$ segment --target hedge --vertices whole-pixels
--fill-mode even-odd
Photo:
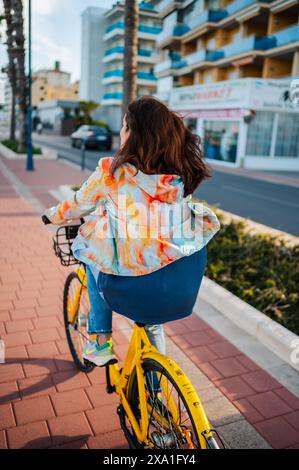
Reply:
[[[299,245],[289,247],[282,241],[271,235],[250,234],[245,229],[246,223],[233,221],[224,224],[222,215],[215,210],[221,224],[221,228],[208,244],[208,261],[205,275],[237,296],[293,332],[299,335]]]
[[[20,154],[24,154],[28,151],[27,150],[25,147],[21,149],[21,151],[18,150],[18,143],[16,140],[12,140],[8,139],[7,140],[3,140],[1,143],[8,148],[16,153]],[[33,147],[33,154],[40,155],[42,154],[41,148]]]

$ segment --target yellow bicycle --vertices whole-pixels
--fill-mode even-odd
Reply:
[[[212,429],[202,404],[196,391],[185,374],[175,361],[168,357],[159,353],[155,347],[150,343],[143,325],[136,322],[132,334],[123,367],[119,367],[117,359],[106,365],[106,380],[108,393],[117,393],[121,402],[117,408],[121,426],[130,448],[167,449],[216,449],[226,447],[217,431]],[[62,264],[66,266],[79,264],[78,268],[69,274],[65,282],[63,305],[65,327],[67,339],[74,362],[79,370],[89,373],[95,366],[81,357],[84,345],[92,339],[87,332],[89,302],[86,281],[86,273],[84,264],[78,262],[72,255],[71,246],[80,225],[67,225],[59,227],[53,240],[55,253],[60,259]]]

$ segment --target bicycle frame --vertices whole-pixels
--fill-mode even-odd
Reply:
[[[85,269],[79,266],[76,272],[78,276],[81,283],[81,287],[77,290],[74,301],[71,311],[69,311],[69,319],[72,324],[74,320],[78,310],[81,296],[82,294],[82,290],[87,288],[86,278],[86,274]],[[89,303],[89,298],[88,301]]]
[[[176,363],[166,356],[160,354],[150,342],[143,327],[139,327],[136,323],[135,325],[127,353],[122,370],[120,371],[118,364],[109,366],[111,384],[115,386],[115,391],[120,397],[121,402],[138,440],[147,444],[150,442],[147,437],[149,421],[148,416],[148,408],[151,408],[147,401],[144,379],[144,372],[142,366],[142,362],[146,359],[156,360],[167,371],[175,372],[177,384],[181,385],[185,395],[192,398],[193,407],[200,421],[202,429],[209,430],[210,426],[202,405],[198,396],[190,381]],[[135,365],[136,367],[136,372],[141,415],[141,425],[140,427],[126,397],[126,392],[130,375]],[[162,375],[161,385],[164,395],[168,398],[167,402],[168,408],[175,422],[179,422],[179,415],[177,407],[172,396],[168,391],[168,380]],[[200,444],[203,449],[207,446],[204,437],[199,433]],[[213,435],[207,432],[206,437],[210,437]]]
[[[117,363],[109,366],[110,384],[115,387],[115,392],[120,396],[120,401],[131,424],[136,436],[139,441],[149,446],[150,442],[147,436],[149,423],[148,411],[153,410],[147,400],[142,363],[145,359],[156,360],[167,371],[175,378],[176,382],[180,387],[187,402],[192,403],[193,412],[200,424],[200,428],[198,433],[201,449],[206,448],[206,443],[208,438],[213,437],[210,425],[201,402],[196,391],[189,380],[179,366],[170,358],[158,352],[156,348],[151,344],[143,327],[135,324],[122,370]],[[137,384],[141,416],[141,426],[137,421],[133,411],[126,397],[129,379],[134,367],[136,367]],[[85,269],[79,266],[76,271],[82,286],[77,290],[72,308],[69,313],[71,322],[74,321],[79,305],[82,289],[87,289]],[[165,397],[169,398],[167,405],[174,421],[179,425],[179,413],[177,407],[171,394],[168,390],[168,382],[165,376],[161,375],[160,385]],[[165,418],[158,416],[162,424]],[[159,376],[159,371],[155,373]],[[95,335],[90,336],[94,339]]]

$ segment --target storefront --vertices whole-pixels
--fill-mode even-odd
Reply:
[[[299,103],[285,98],[290,92],[291,79],[278,80],[274,79],[243,78],[237,80],[218,82],[210,84],[176,88],[171,91],[169,106],[182,114],[187,125],[202,138],[202,146],[207,160],[213,160],[213,162],[231,166],[243,166],[247,168],[278,170],[299,170]]]

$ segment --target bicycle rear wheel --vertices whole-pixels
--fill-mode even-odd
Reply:
[[[160,363],[152,359],[145,359],[142,365],[144,372],[144,377],[148,406],[149,425],[147,432],[147,437],[150,442],[150,447],[156,449],[186,449],[219,448],[218,442],[215,438],[210,436],[207,441],[204,437],[199,435],[199,430],[198,415],[193,412],[194,404],[188,402],[186,391],[181,389],[177,382],[175,375],[166,370]],[[141,417],[139,403],[136,369],[134,369],[131,375],[129,384],[127,397],[138,423]],[[177,416],[173,416],[170,410],[170,403],[173,399],[178,411]],[[132,428],[132,432],[136,440],[136,436]],[[163,387],[160,386],[164,383]]]
[[[63,301],[64,324],[68,343],[72,357],[76,366],[80,371],[87,372],[91,372],[95,366],[94,364],[85,360],[82,355],[84,346],[90,341],[87,331],[87,325],[89,309],[89,304],[87,290],[82,284],[79,277],[76,272],[71,272],[68,276],[65,283]],[[75,299],[78,301],[76,311],[72,320],[69,315],[73,312]]]

